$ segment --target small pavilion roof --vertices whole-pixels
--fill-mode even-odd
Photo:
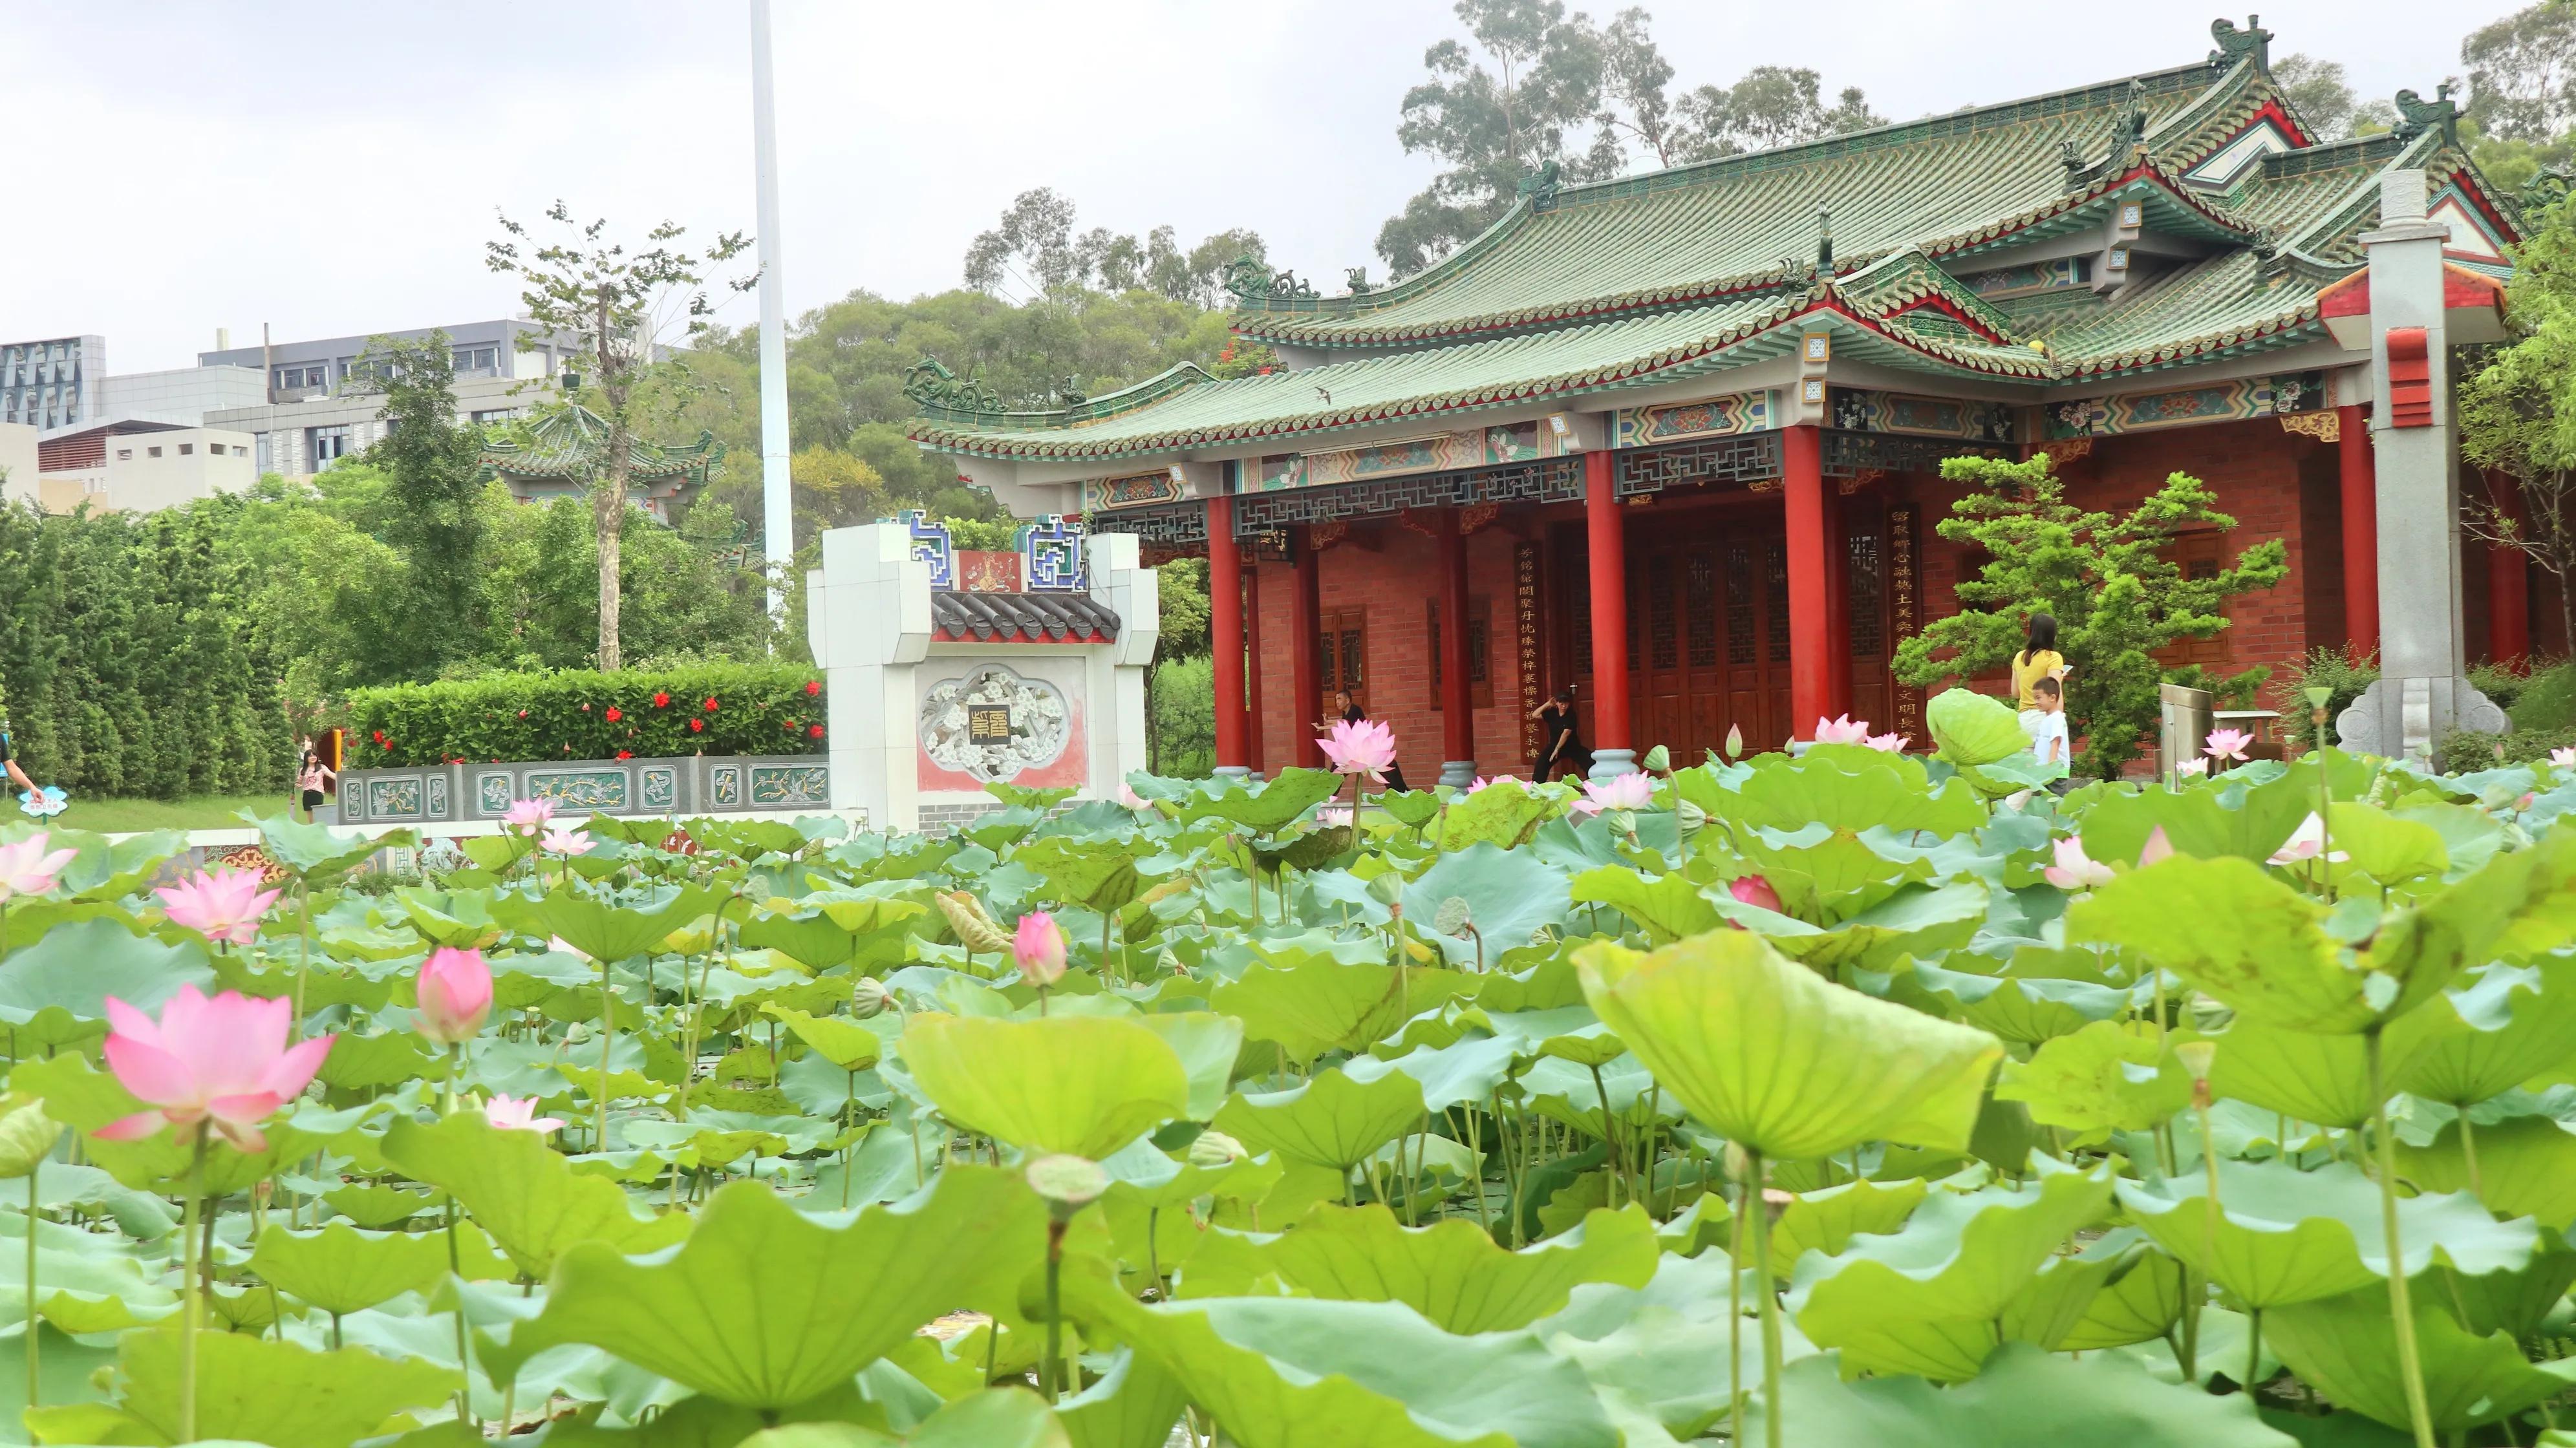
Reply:
[[[482,460],[488,473],[508,478],[587,481],[605,473],[610,424],[597,414],[577,403],[543,412],[528,428],[525,442],[492,442],[485,447]],[[626,440],[630,482],[652,483],[686,475],[692,483],[703,485],[714,467],[720,464],[726,450],[704,429],[692,443],[672,445],[658,444],[631,433]]]

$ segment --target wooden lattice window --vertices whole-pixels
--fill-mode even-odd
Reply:
[[[1322,611],[1319,618],[1320,632],[1318,647],[1322,696],[1318,703],[1323,719],[1337,718],[1332,696],[1339,689],[1348,688],[1366,708],[1366,637],[1365,610],[1357,608]]]
[[[1467,639],[1471,703],[1474,708],[1490,708],[1493,703],[1490,660],[1489,601],[1479,596],[1470,598],[1467,622]],[[1443,664],[1441,643],[1442,637],[1439,603],[1435,598],[1428,605],[1431,706],[1435,711],[1442,707]]]
[[[2164,552],[2165,557],[2179,566],[2185,579],[2196,580],[2215,578],[2224,570],[2226,559],[2225,533],[2215,530],[2204,530],[2180,535]],[[2164,667],[2174,668],[2197,664],[2215,667],[2226,664],[2230,653],[2225,629],[2204,635],[2185,638],[2156,652],[2154,656]]]

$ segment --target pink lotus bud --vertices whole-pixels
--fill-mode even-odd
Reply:
[[[1038,911],[1022,915],[1018,921],[1012,947],[1015,962],[1023,978],[1038,988],[1052,987],[1066,972],[1067,940],[1048,912]]]
[[[418,1006],[414,1019],[416,1029],[427,1039],[445,1045],[458,1045],[475,1038],[489,1017],[493,1007],[493,979],[479,951],[442,948],[432,953],[419,970],[416,982]]]

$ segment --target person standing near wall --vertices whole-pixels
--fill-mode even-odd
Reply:
[[[1533,783],[1547,783],[1554,770],[1561,766],[1570,767],[1578,781],[1587,775],[1592,763],[1592,753],[1581,743],[1575,706],[1575,694],[1572,686],[1561,686],[1527,716],[1542,725],[1544,736],[1540,749],[1532,764]]]

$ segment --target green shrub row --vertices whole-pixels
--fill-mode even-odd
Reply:
[[[363,768],[471,761],[821,753],[826,712],[819,671],[803,665],[707,663],[664,669],[606,673],[572,670],[488,675],[472,679],[356,690],[348,699],[349,766]]]

